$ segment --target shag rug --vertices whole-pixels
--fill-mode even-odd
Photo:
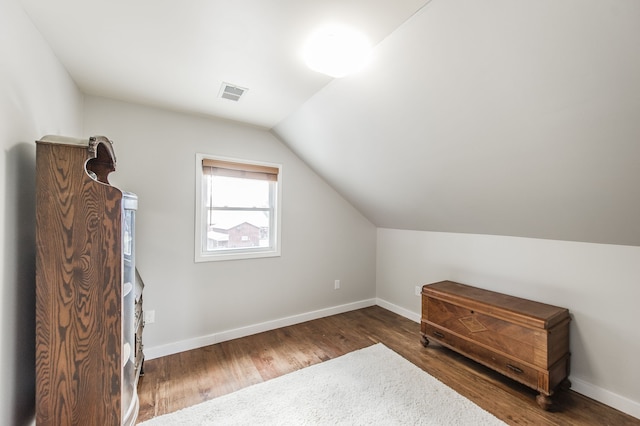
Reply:
[[[391,350],[381,343],[266,381],[188,408],[142,422],[142,426],[213,425],[467,425],[506,425],[504,423]]]

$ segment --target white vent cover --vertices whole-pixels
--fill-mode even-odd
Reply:
[[[240,99],[248,89],[244,88],[238,86],[223,82],[221,88],[219,95],[222,98],[234,101],[239,101]]]

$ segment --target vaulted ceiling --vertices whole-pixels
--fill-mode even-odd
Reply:
[[[240,121],[270,129],[378,227],[517,236],[640,246],[640,4],[635,0],[481,0],[355,0],[351,1],[325,0],[186,0],[178,2],[138,1],[22,0],[25,9],[83,92]],[[333,80],[306,69],[299,58],[300,47],[314,26],[333,19],[359,27],[377,44],[372,65],[354,76]],[[217,97],[222,81],[249,88],[246,97],[236,104]]]
[[[27,13],[81,89],[86,93],[199,114],[216,116],[270,128],[290,114],[321,88],[331,82],[331,78],[308,69],[302,61],[302,47],[317,27],[332,22],[347,24],[360,29],[375,44],[384,39],[425,4],[425,0],[113,0],[20,0]],[[249,89],[239,103],[218,97],[223,82]]]

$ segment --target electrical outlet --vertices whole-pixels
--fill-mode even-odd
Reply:
[[[421,296],[422,288],[421,286],[415,286],[415,295],[417,296]]]
[[[340,280],[338,279],[334,281],[334,289],[336,290],[340,289]]]
[[[149,311],[144,311],[144,320],[145,324],[150,324],[155,322],[155,310],[147,310]]]

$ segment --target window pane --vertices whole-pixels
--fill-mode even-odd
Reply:
[[[249,208],[256,207],[265,208],[269,207],[269,186],[272,182],[259,180],[217,176],[209,176],[210,188],[210,196],[206,203],[207,206],[216,207],[244,207]]]
[[[238,249],[252,247],[270,247],[270,215],[269,211],[259,211],[209,210],[208,218],[207,237],[207,251],[215,250]]]
[[[280,208],[282,165],[210,156],[196,153],[196,201],[195,262],[259,258],[280,256]]]

